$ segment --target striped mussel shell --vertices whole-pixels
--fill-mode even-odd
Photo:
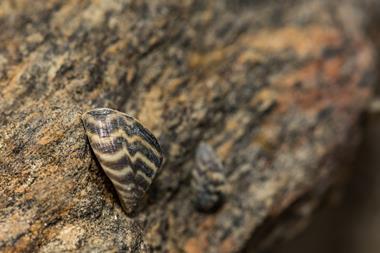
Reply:
[[[102,168],[113,184],[119,197],[122,206],[125,212],[129,215],[135,214],[151,185],[161,166],[163,158],[160,146],[153,134],[134,118],[124,113],[108,108],[98,108],[86,112],[82,115],[82,119],[88,139],[94,153]]]
[[[196,165],[192,172],[192,177],[191,184],[193,191],[193,203],[198,210],[204,212],[214,212],[223,204],[227,188],[226,175],[226,170],[213,148],[209,144],[201,142],[197,147],[195,155]]]

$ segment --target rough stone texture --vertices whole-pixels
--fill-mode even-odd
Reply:
[[[58,252],[63,251],[86,252],[124,251],[135,252],[238,252],[251,236],[257,236],[257,249],[271,233],[262,229],[269,221],[272,225],[290,207],[305,200],[299,219],[309,215],[339,177],[342,158],[350,149],[358,116],[369,97],[373,70],[373,49],[362,31],[366,13],[348,1],[290,1],[285,3],[257,1],[176,1],[172,0],[130,1],[105,0],[95,1],[44,1],[6,0],[0,3],[0,250],[4,252]],[[145,208],[137,217],[128,218],[122,210],[111,184],[95,161],[88,144],[80,119],[81,112],[99,106],[119,109],[136,117],[158,137],[165,155],[164,167],[153,186]],[[189,175],[194,166],[194,151],[199,141],[205,141],[214,147],[228,170],[230,192],[223,207],[214,214],[201,214],[192,207]]]

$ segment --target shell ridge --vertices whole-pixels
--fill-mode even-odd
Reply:
[[[83,114],[82,119],[90,144],[94,153],[106,175],[111,181],[119,197],[122,206],[127,214],[132,214],[137,210],[140,201],[144,196],[148,190],[161,166],[163,160],[161,148],[155,136],[138,121],[124,113],[106,108],[99,108],[87,112]]]

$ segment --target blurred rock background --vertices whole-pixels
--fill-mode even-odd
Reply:
[[[315,253],[320,252],[331,253],[335,252],[358,253],[377,253],[380,249],[380,158],[379,154],[380,146],[380,114],[366,115],[364,122],[364,139],[361,145],[353,166],[352,174],[347,184],[347,187],[340,201],[334,205],[319,212],[305,231],[294,239],[279,245],[269,252],[273,253],[304,252]]]
[[[380,102],[379,98],[380,94],[379,72],[375,89],[375,100],[370,104],[367,112],[363,114],[362,126],[363,132],[363,139],[355,158],[344,191],[337,196],[333,196],[332,205],[318,212],[304,232],[289,241],[277,244],[274,249],[264,252],[267,253],[299,253],[303,252],[314,253],[334,253],[338,252],[353,253],[375,253],[380,252],[380,109]],[[374,0],[367,0],[365,6],[368,10],[368,15],[373,17],[369,19],[368,28],[368,34],[377,48],[379,49],[377,53],[379,56],[380,48],[380,1]]]

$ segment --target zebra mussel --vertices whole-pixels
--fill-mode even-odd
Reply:
[[[107,108],[98,108],[86,112],[82,115],[82,119],[89,142],[96,157],[105,173],[111,181],[119,197],[121,205],[125,212],[129,215],[135,214],[139,208],[141,203],[150,187],[161,166],[163,158],[160,146],[153,134],[134,118],[124,113]]]
[[[211,146],[205,143],[200,143],[197,148],[195,156],[196,166],[192,171],[192,178],[191,183],[193,191],[193,202],[197,210],[204,212],[214,212],[224,201],[226,190],[226,180],[225,173],[226,171],[223,165]]]

